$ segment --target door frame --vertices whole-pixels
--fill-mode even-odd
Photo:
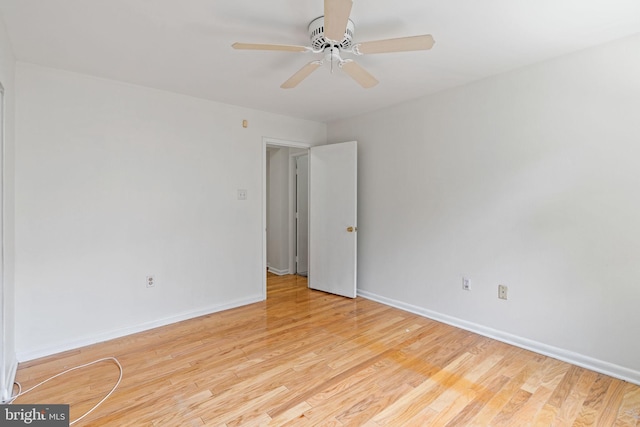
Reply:
[[[302,152],[290,153],[289,166],[289,203],[290,209],[289,234],[290,272],[297,274],[298,272],[297,263],[296,259],[298,254],[297,247],[297,242],[298,232],[297,228],[298,222],[298,218],[296,218],[297,206],[297,164],[296,162],[298,157],[309,156],[309,150]],[[308,184],[307,186],[307,195],[308,193]]]
[[[301,142],[280,139],[268,137],[263,137],[262,140],[262,278],[263,300],[266,300],[267,296],[267,283],[266,279],[267,263],[267,179],[267,171],[266,167],[267,155],[267,146],[276,146],[292,148],[310,149],[312,144]],[[291,218],[289,222],[291,223]]]

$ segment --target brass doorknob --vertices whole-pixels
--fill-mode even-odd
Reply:
[[[357,227],[349,226],[346,230],[351,233],[352,232],[357,231]]]

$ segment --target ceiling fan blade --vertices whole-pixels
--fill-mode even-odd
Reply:
[[[344,36],[354,0],[324,0],[324,34],[325,38],[335,41],[341,41],[344,37]]]
[[[431,35],[422,35],[416,36],[382,40],[359,43],[354,47],[354,51],[359,54],[365,54],[386,53],[407,51],[426,50],[431,49],[435,42],[435,41]]]
[[[265,44],[245,43],[240,43],[236,42],[231,46],[235,49],[246,50],[258,50],[277,51],[304,52],[310,50],[309,48],[304,46],[290,45]]]
[[[314,71],[322,65],[322,61],[312,61],[304,66],[281,85],[281,88],[286,89],[294,88]]]
[[[339,66],[352,78],[364,88],[370,88],[378,84],[378,80],[374,77],[357,63],[351,60],[345,60]]]

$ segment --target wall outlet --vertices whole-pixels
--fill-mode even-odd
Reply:
[[[507,295],[508,287],[504,285],[499,285],[498,288],[498,298],[500,299],[507,300]]]
[[[146,288],[155,287],[155,279],[153,275],[150,275],[146,276]]]
[[[462,280],[462,289],[468,291],[472,290],[471,289],[470,284],[470,279],[465,277],[463,277]]]

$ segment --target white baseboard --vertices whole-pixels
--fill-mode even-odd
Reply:
[[[17,371],[18,363],[17,359],[14,358],[10,366],[5,379],[5,384],[1,384],[2,390],[0,390],[0,401],[4,402],[10,400],[13,395],[14,384]]]
[[[524,338],[478,324],[443,314],[410,304],[385,297],[366,291],[358,290],[358,296],[400,309],[409,312],[487,337],[550,357],[635,384],[640,386],[640,372],[621,366],[567,350]]]
[[[268,266],[268,271],[279,276],[286,275],[290,274],[290,273],[289,269],[276,269],[272,267]]]
[[[63,352],[98,343],[152,329],[190,319],[250,304],[264,300],[263,296],[255,296],[253,297],[236,300],[220,305],[215,305],[149,322],[105,332],[75,340],[68,341],[52,347],[48,347],[24,352],[17,353],[17,360],[23,362]]]

